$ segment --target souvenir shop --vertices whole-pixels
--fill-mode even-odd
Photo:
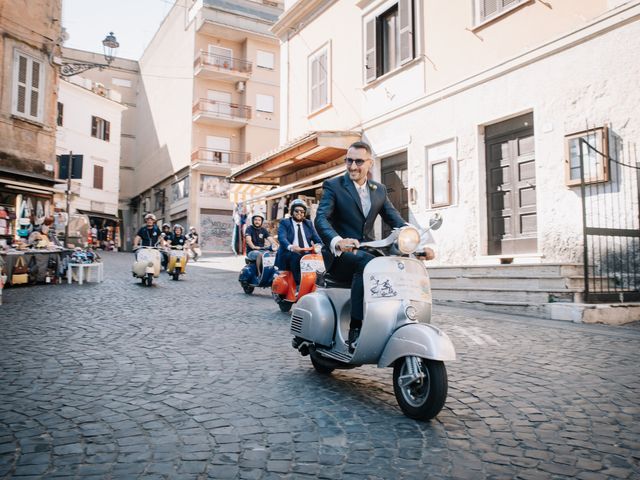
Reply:
[[[99,212],[86,211],[78,209],[78,213],[86,215],[89,218],[90,224],[89,234],[87,240],[88,245],[95,249],[101,249],[105,251],[119,251],[121,247],[120,219],[116,216]]]

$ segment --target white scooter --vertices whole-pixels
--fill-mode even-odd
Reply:
[[[160,274],[161,260],[160,248],[158,247],[141,246],[134,250],[136,256],[136,260],[132,267],[132,272],[133,276],[142,280],[142,285],[151,286],[154,278],[158,278]]]
[[[447,374],[444,362],[455,360],[456,356],[452,342],[444,332],[430,324],[432,303],[430,282],[425,265],[412,254],[419,249],[428,231],[439,229],[443,219],[438,215],[431,219],[429,228],[422,230],[412,226],[396,229],[384,240],[361,243],[360,248],[365,248],[378,257],[368,263],[363,273],[364,287],[364,318],[360,334],[351,354],[346,343],[350,321],[350,285],[339,284],[325,276],[324,287],[303,297],[292,309],[290,330],[293,335],[292,345],[303,355],[309,355],[314,368],[322,374],[329,374],[335,369],[348,369],[367,364],[376,364],[380,368],[393,366],[393,382],[395,397],[404,414],[414,419],[427,420],[434,418],[444,406],[448,388]]]

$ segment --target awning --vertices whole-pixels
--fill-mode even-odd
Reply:
[[[10,180],[0,177],[0,185],[3,185],[7,188],[18,191],[24,191],[34,193],[45,194],[50,195],[54,193],[58,193],[59,191],[49,186],[42,185],[35,183],[30,183]]]
[[[90,217],[95,217],[107,219],[116,221],[120,222],[120,218],[114,215],[108,214],[102,212],[98,212],[78,209],[77,212],[83,214],[84,214]]]
[[[231,184],[229,192],[229,200],[233,203],[237,204],[243,202],[243,203],[256,196],[264,193],[269,191],[271,187],[263,185],[243,184]]]
[[[361,138],[360,133],[348,131],[319,131],[307,134],[292,141],[274,151],[268,153],[233,170],[228,179],[233,183],[243,183],[282,186],[282,178],[295,173],[295,178],[301,180],[317,172],[324,167],[331,167],[336,166],[335,161],[345,154],[349,145]]]
[[[57,183],[62,183],[66,182],[47,175],[29,172],[5,166],[0,166],[0,181],[4,183],[5,179],[12,181],[31,181],[45,185],[52,186]]]

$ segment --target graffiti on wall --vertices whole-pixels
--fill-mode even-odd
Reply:
[[[231,251],[232,233],[234,225],[231,216],[210,214],[201,214],[201,229],[200,233],[201,243],[201,249],[209,251],[214,251],[227,252]]]

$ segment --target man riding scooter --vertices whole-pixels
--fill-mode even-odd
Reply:
[[[403,227],[406,223],[389,199],[385,185],[367,179],[374,160],[370,146],[364,142],[355,142],[349,147],[345,160],[346,172],[343,176],[323,182],[323,193],[315,219],[315,226],[324,245],[322,252],[327,272],[338,280],[351,283],[351,320],[347,343],[351,352],[360,333],[363,317],[363,303],[364,291],[362,274],[366,265],[376,257],[359,249],[360,242],[373,240],[374,234],[373,229],[376,218],[380,215],[385,223],[393,228]],[[428,259],[434,258],[433,251],[427,247],[425,253]]]
[[[185,273],[186,261],[187,259],[186,254],[183,250],[188,243],[186,236],[184,235],[183,228],[180,224],[175,224],[173,228],[173,232],[165,241],[167,245],[171,248],[169,255],[169,262],[167,267],[167,271],[176,281],[180,275]]]
[[[310,220],[306,219],[306,215],[308,207],[304,201],[300,199],[296,199],[290,205],[291,217],[281,221],[278,230],[278,240],[280,245],[277,253],[276,264],[279,270],[287,270],[292,272],[296,286],[300,285],[301,276],[300,267],[300,261],[303,255],[308,252],[309,247],[322,242]]]
[[[190,256],[193,258],[194,262],[200,258],[202,254],[201,250],[199,246],[199,236],[196,230],[196,226],[191,226],[189,232],[186,236],[188,243],[188,247],[190,252],[191,252]]]
[[[251,224],[246,228],[245,233],[247,256],[249,259],[254,260],[259,256],[259,251],[268,247],[273,250],[275,249],[276,245],[267,229],[263,227],[265,216],[261,213],[256,211],[251,218]]]
[[[134,239],[133,246],[134,249],[139,246],[145,246],[152,247],[156,245],[160,239],[161,233],[160,229],[156,226],[156,218],[154,214],[150,213],[144,215],[145,225],[139,229]]]

